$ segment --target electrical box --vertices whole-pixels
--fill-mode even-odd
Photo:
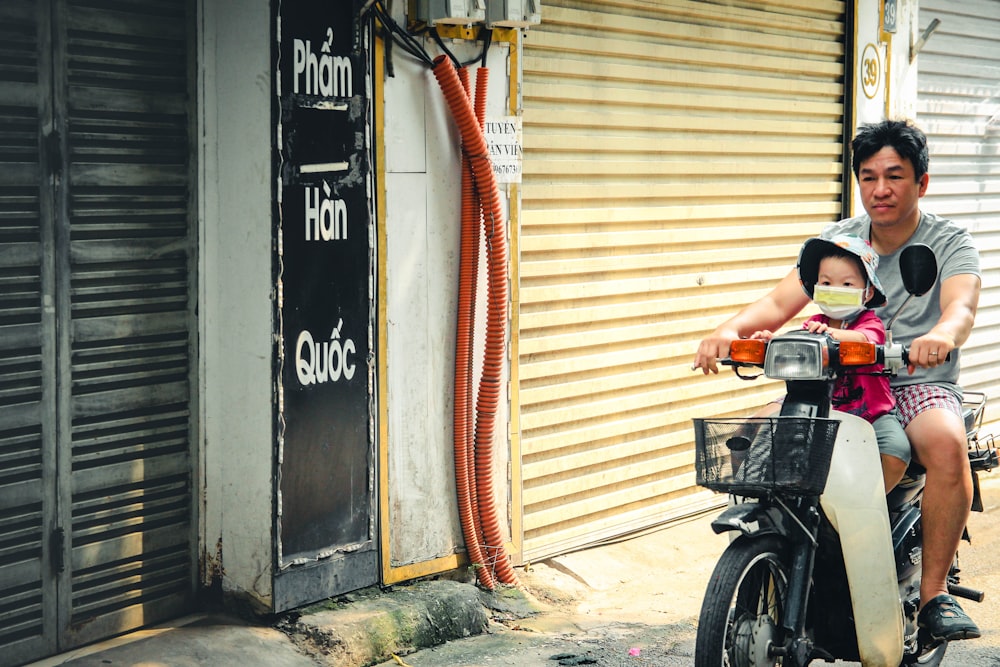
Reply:
[[[486,8],[486,0],[416,0],[415,6],[416,14],[415,19],[428,25],[433,26],[439,23],[463,25],[480,24],[484,21]]]
[[[541,0],[486,0],[485,20],[487,28],[500,27],[508,27],[527,28],[532,25],[539,25],[541,18]]]

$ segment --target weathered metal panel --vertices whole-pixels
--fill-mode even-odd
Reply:
[[[192,439],[194,387],[194,244],[190,163],[192,3],[186,0],[110,4],[83,0],[55,3],[55,125],[61,129],[64,176],[56,190],[58,228],[56,237],[59,382],[59,447],[62,471],[60,489],[65,498],[60,523],[66,533],[61,596],[61,649],[164,620],[186,609],[194,598],[195,540]]]
[[[951,219],[970,230],[980,248],[983,285],[975,329],[962,351],[962,384],[967,389],[987,393],[993,400],[986,417],[988,421],[1000,420],[1000,378],[996,372],[997,329],[1000,324],[1000,39],[1000,0],[979,0],[957,3],[940,0],[921,0],[919,22],[922,31],[937,17],[941,24],[928,40],[918,56],[918,122],[927,135],[930,155],[930,180],[927,193],[921,203],[922,208]]]
[[[692,416],[747,414],[778,390],[774,385],[741,383],[729,373],[707,378],[691,373],[690,364],[699,340],[738,308],[763,294],[793,266],[801,241],[840,217],[845,83],[845,2],[748,2],[738,6],[683,0],[601,2],[554,0],[546,3],[545,21],[526,35],[524,62],[524,172],[520,231],[518,365],[523,488],[524,558],[536,558],[684,516],[721,500],[694,486]]]
[[[22,663],[54,651],[57,639],[55,578],[51,574],[48,530],[54,524],[55,496],[54,365],[51,260],[52,239],[51,198],[46,196],[42,174],[48,171],[49,154],[43,148],[43,126],[48,114],[44,91],[51,85],[47,7],[30,0],[13,0],[0,3],[0,224],[0,546],[0,651],[5,663]]]
[[[52,2],[53,81],[42,95],[53,101],[51,153],[59,157],[53,194],[54,333],[57,452],[60,475],[54,487],[60,507],[54,526],[64,531],[58,579],[59,650],[167,619],[188,609],[194,594],[195,538],[192,443],[194,387],[194,239],[191,209],[191,33],[193,3],[183,0],[110,4],[85,0]]]
[[[315,0],[297,0],[272,5],[275,29],[274,60],[278,109],[274,119],[274,173],[278,175],[275,216],[275,292],[281,295],[275,309],[277,400],[275,415],[278,504],[274,527],[277,569],[274,579],[273,611],[280,611],[377,582],[376,498],[373,430],[372,279],[371,153],[366,123],[369,97],[366,29],[359,18],[360,1],[332,3]]]
[[[195,349],[191,164],[193,91],[189,42],[193,34],[193,2],[6,0],[0,3],[0,544],[0,645],[5,664],[25,661],[183,613],[189,608],[195,567],[192,458],[196,388],[190,381]],[[212,232],[225,239],[225,264],[247,247],[230,245],[232,227],[219,221],[243,213],[240,206],[207,209]],[[264,195],[264,235],[268,237],[268,185],[260,183]],[[239,326],[215,335],[233,340],[247,333]],[[221,96],[233,96],[232,77],[219,82]],[[235,561],[257,557],[250,548],[235,554]],[[242,305],[227,299],[222,318]],[[226,386],[219,390],[244,397],[247,390]],[[265,500],[264,526],[270,525],[270,500]]]

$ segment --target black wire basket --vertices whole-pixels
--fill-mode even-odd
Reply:
[[[791,495],[818,496],[825,490],[835,440],[840,422],[835,419],[777,417],[773,418],[694,419],[695,435],[695,463],[697,484],[718,492],[761,498],[777,490]]]

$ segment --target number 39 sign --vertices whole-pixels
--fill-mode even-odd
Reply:
[[[873,99],[876,95],[880,87],[882,67],[881,66],[879,51],[874,44],[869,43],[864,48],[860,62],[860,69],[859,74],[862,84],[862,88],[865,95],[868,99]]]
[[[885,0],[883,11],[883,30],[888,33],[895,33],[897,29],[897,0]]]

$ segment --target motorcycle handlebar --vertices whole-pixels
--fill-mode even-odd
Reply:
[[[909,353],[909,348],[905,346],[902,346],[901,358],[904,366],[908,366],[910,364]],[[949,352],[945,357],[946,362],[951,362],[951,353]]]
[[[900,369],[910,366],[909,346],[890,344],[878,344],[873,346],[875,353],[873,362],[846,361],[842,356],[840,364],[831,359],[831,364],[838,366],[843,370],[854,368],[858,369],[876,364],[882,365],[884,369],[877,374],[895,375]],[[738,373],[740,368],[755,367],[760,368],[764,366],[766,351],[769,345],[757,340],[759,347],[750,347],[745,350],[741,350],[738,360],[731,357],[722,358],[718,361],[722,365],[734,367]],[[945,361],[951,361],[950,351],[945,357]],[[740,376],[747,380],[758,376]],[[831,341],[837,350],[840,345]],[[848,358],[853,355],[848,352]]]

